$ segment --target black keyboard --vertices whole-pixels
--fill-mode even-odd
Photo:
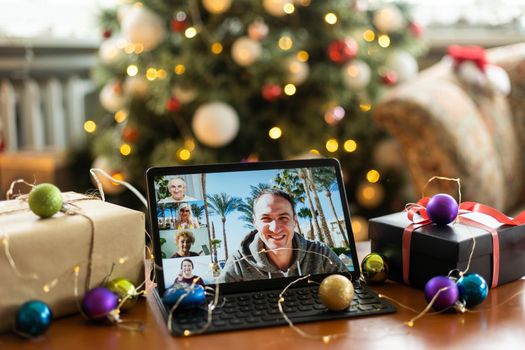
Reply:
[[[172,323],[172,334],[176,336],[187,335],[198,333],[208,333],[282,325],[287,325],[286,321],[278,309],[279,291],[263,291],[250,293],[230,294],[220,298],[219,304],[212,313],[211,322],[205,329],[208,322],[208,314],[207,307],[192,309],[176,309],[173,314]],[[352,303],[348,309],[341,311],[330,311],[319,301],[318,286],[312,286],[288,289],[284,297],[283,310],[293,323],[299,323],[383,314],[396,312],[395,307],[383,299],[379,298],[369,287],[355,283],[354,287],[355,291]],[[166,320],[168,314],[164,309]]]

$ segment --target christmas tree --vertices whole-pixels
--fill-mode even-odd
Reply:
[[[421,51],[419,40],[420,28],[409,16],[407,9],[398,5],[369,4],[359,0],[200,0],[178,1],[145,0],[121,5],[116,9],[104,12],[101,19],[105,39],[100,48],[100,61],[94,73],[95,80],[101,85],[100,102],[109,113],[86,123],[95,157],[95,166],[105,168],[116,177],[142,185],[145,168],[152,166],[218,162],[232,162],[296,158],[308,156],[336,156],[343,164],[349,199],[365,217],[387,208],[393,197],[392,191],[398,184],[394,181],[384,182],[372,159],[373,150],[383,136],[374,126],[370,115],[377,97],[390,86],[413,76],[417,71],[417,64],[413,56]],[[113,192],[119,188],[107,186]]]

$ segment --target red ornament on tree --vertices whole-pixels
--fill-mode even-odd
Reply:
[[[177,32],[182,32],[186,30],[186,29],[189,25],[187,21],[185,20],[172,19],[170,23],[171,29],[172,31]]]
[[[102,34],[104,39],[107,39],[111,37],[112,35],[112,31],[110,29],[106,29]]]
[[[410,22],[408,28],[414,37],[419,38],[421,37],[424,31],[424,30],[423,26],[416,22]]]
[[[396,72],[394,71],[388,71],[382,75],[381,78],[381,79],[384,84],[389,86],[394,85],[398,82],[398,77]]]
[[[186,13],[182,11],[180,11],[175,14],[175,17],[171,20],[170,24],[172,31],[177,32],[182,32],[186,30],[187,27],[188,29],[189,24]]]
[[[138,129],[134,127],[127,126],[122,129],[122,140],[128,143],[135,143],[139,140],[140,136]]]
[[[166,110],[170,112],[174,112],[179,110],[181,108],[181,104],[179,100],[174,97],[170,97],[170,98],[166,103]]]
[[[348,38],[344,40],[337,40],[332,42],[328,47],[328,55],[331,61],[340,64],[345,63],[356,57],[358,52],[358,45],[356,41],[352,38]]]
[[[274,101],[280,97],[282,93],[282,89],[279,85],[275,84],[267,84],[262,87],[261,93],[264,99],[268,101]]]

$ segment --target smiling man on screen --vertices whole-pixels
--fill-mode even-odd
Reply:
[[[249,280],[299,276],[307,274],[316,274],[340,272],[347,271],[346,266],[328,246],[321,242],[308,240],[294,231],[297,221],[294,215],[294,205],[292,199],[286,192],[275,189],[262,190],[253,203],[254,221],[255,230],[247,234],[240,246],[228,259],[220,276],[220,282],[236,282]]]

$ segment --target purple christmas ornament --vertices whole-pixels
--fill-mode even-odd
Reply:
[[[118,296],[106,288],[102,287],[98,287],[88,291],[85,295],[82,304],[82,309],[87,316],[91,319],[102,319],[112,311],[117,308],[118,304]]]
[[[451,196],[447,194],[437,194],[432,197],[429,201],[426,208],[428,215],[432,221],[434,223],[438,225],[446,225],[451,222],[454,221],[458,214],[458,205],[455,199]]]
[[[442,291],[438,296],[434,302],[432,306],[435,310],[441,310],[454,305],[459,297],[459,293],[458,288],[455,282],[447,277],[443,276],[436,276],[429,280],[426,284],[424,290],[425,299],[430,302],[440,289],[448,287],[448,289]]]

